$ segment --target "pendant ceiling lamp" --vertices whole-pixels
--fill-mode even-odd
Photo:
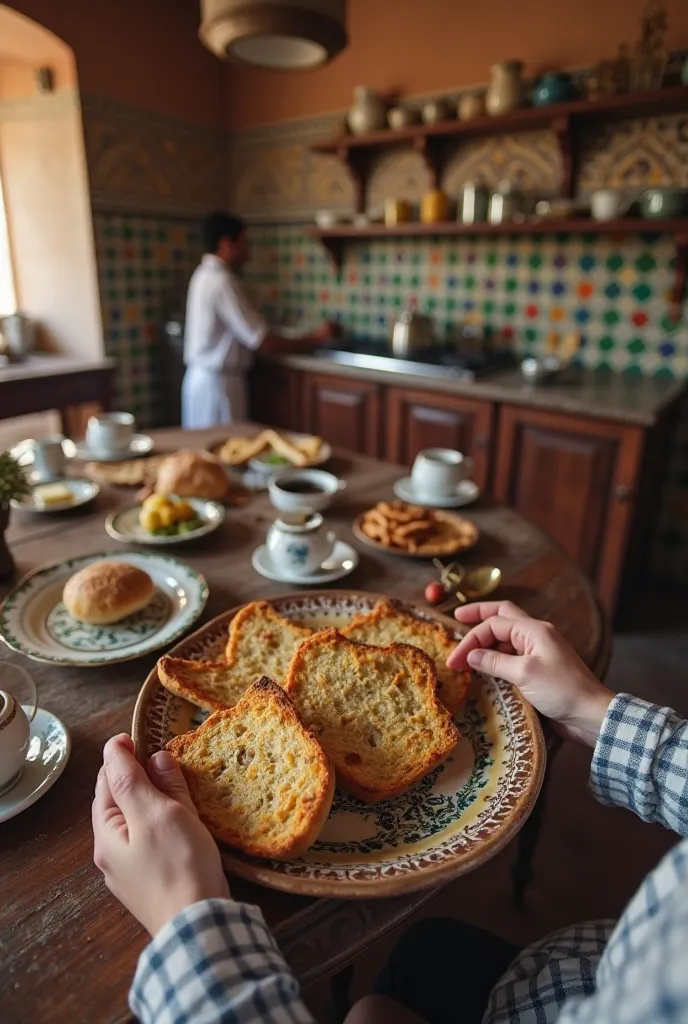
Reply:
[[[223,0],[201,0],[201,23],[199,34],[203,44],[221,59],[230,59],[246,64],[274,70],[313,69],[324,65],[346,46],[346,0]]]

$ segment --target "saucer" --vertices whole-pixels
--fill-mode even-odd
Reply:
[[[466,506],[477,500],[481,493],[479,486],[473,480],[465,480],[459,483],[454,494],[447,496],[437,496],[431,499],[427,496],[423,497],[414,490],[411,477],[407,477],[399,480],[395,483],[393,488],[396,496],[406,502],[426,507],[449,508]]]
[[[149,454],[154,446],[153,438],[144,434],[134,434],[127,448],[113,453],[106,453],[89,449],[85,441],[75,445],[75,457],[82,460],[104,462],[117,462]]]
[[[72,500],[46,505],[36,504],[32,491],[19,499],[12,500],[11,504],[15,508],[41,514],[48,513],[56,513],[79,507],[95,499],[101,489],[97,483],[85,478],[65,478],[61,477],[48,481],[52,483],[57,483],[66,485],[72,495]]]
[[[0,822],[8,820],[29,807],[42,797],[53,785],[61,775],[69,759],[71,748],[71,742],[69,734],[63,723],[49,711],[39,708],[30,726],[30,742],[23,770],[18,782],[0,797]]]
[[[357,567],[359,560],[358,552],[350,545],[342,541],[337,541],[330,557],[323,563],[323,567],[315,573],[307,575],[285,574],[276,568],[268,551],[266,545],[260,545],[252,554],[252,564],[255,570],[264,577],[278,582],[302,585],[317,585],[329,583],[340,579],[350,574]]]

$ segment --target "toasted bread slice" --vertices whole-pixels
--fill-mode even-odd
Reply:
[[[214,713],[196,730],[170,740],[166,747],[179,762],[200,818],[216,839],[252,855],[276,859],[288,859],[299,856],[315,841],[329,813],[335,789],[335,774],[331,763],[312,733],[305,728],[283,689],[265,676],[254,682],[234,708]]]
[[[228,709],[236,704],[247,690],[244,678],[237,680],[225,661],[191,660],[163,656],[158,662],[157,667],[159,680],[167,690],[182,697],[206,711],[215,711]]]
[[[334,763],[340,783],[361,799],[371,804],[397,795],[422,778],[451,752],[461,737],[449,714],[436,697],[436,675],[433,661],[418,648],[395,643],[383,648],[353,643],[332,627],[315,634],[301,644],[290,665],[285,687],[306,726],[312,730]]]
[[[243,685],[244,691],[256,677],[265,674],[280,684],[284,682],[290,662],[299,645],[313,632],[306,627],[300,626],[281,615],[266,601],[257,601],[248,604],[237,613],[230,623],[226,657],[228,665],[237,686]]]
[[[253,438],[239,436],[229,437],[217,451],[218,458],[227,464],[236,466],[245,464],[253,458],[265,451],[269,446],[268,431],[263,431]]]
[[[286,437],[274,430],[268,429],[265,433],[269,443],[273,450],[279,455],[285,458],[295,466],[302,468],[308,465],[309,461],[307,454],[303,452],[300,448]]]
[[[451,713],[455,713],[467,694],[472,680],[472,673],[468,670],[456,672],[447,668],[446,661],[457,642],[441,624],[420,619],[404,609],[400,603],[395,601],[379,601],[370,613],[358,615],[340,631],[350,640],[381,646],[385,646],[391,643],[402,643],[409,644],[422,650],[434,661],[437,674],[438,697]]]

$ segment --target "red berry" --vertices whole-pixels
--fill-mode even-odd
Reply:
[[[425,598],[428,603],[432,605],[440,603],[445,597],[445,590],[441,583],[437,582],[430,582],[425,589]]]

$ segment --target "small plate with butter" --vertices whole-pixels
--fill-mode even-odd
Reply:
[[[98,484],[86,478],[63,478],[32,487],[29,493],[19,499],[12,501],[12,506],[18,509],[41,513],[50,513],[59,512],[78,507],[91,501],[98,495],[100,488]]]

